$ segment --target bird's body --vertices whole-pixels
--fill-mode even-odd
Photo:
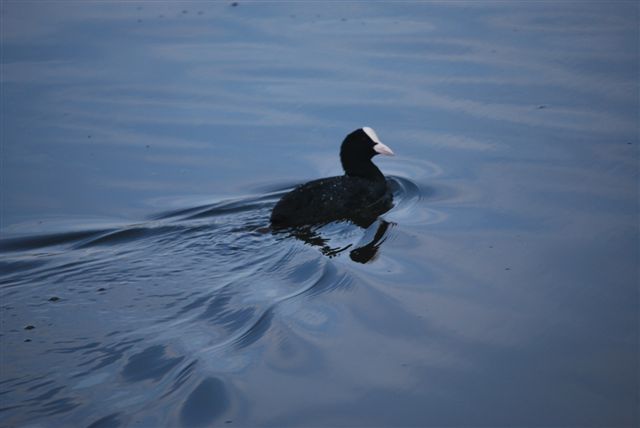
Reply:
[[[373,182],[363,178],[343,175],[315,180],[299,186],[282,198],[273,210],[271,218],[272,225],[291,227],[306,225],[327,223],[332,221],[349,220],[359,225],[366,225],[383,213],[390,209],[392,204],[392,196],[384,179]]]
[[[345,175],[314,180],[299,186],[282,197],[271,213],[271,223],[275,228],[294,227],[323,224],[335,221],[349,221],[366,228],[381,214],[392,208],[392,196],[384,176],[370,160],[374,155],[380,153],[390,155],[394,154],[389,148],[380,142],[372,128],[361,128],[349,134],[342,143],[340,156]]]

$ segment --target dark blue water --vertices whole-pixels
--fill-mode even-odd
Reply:
[[[2,2],[2,132],[0,214],[0,425],[7,426],[636,426],[639,419],[639,199],[638,114],[639,8],[636,2],[237,2]],[[267,225],[271,208],[286,191],[307,180],[339,174],[338,147],[347,132],[369,125],[398,156],[375,160],[393,188],[395,206],[366,230],[348,223],[330,224],[306,234],[273,233]]]

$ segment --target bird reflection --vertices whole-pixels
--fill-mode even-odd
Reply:
[[[366,263],[375,259],[378,254],[379,248],[386,239],[386,233],[391,223],[384,220],[380,220],[374,237],[370,242],[365,245],[352,250],[349,255],[352,260],[359,263]]]
[[[349,244],[342,247],[333,247],[329,244],[329,240],[321,236],[318,232],[316,228],[308,227],[289,228],[288,234],[291,236],[317,248],[326,256],[332,258],[352,248],[354,244]],[[364,245],[352,249],[349,253],[349,258],[355,262],[364,264],[374,260],[378,254],[380,247],[386,239],[386,233],[391,223],[382,219],[378,219],[376,231],[373,239]]]

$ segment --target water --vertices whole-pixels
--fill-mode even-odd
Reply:
[[[634,426],[639,423],[638,216],[638,5],[634,2],[343,2],[133,3],[4,1],[2,5],[2,82],[0,424],[9,426]],[[394,188],[395,207],[366,230],[344,223],[328,225],[305,236],[269,232],[268,216],[277,199],[295,184],[340,173],[337,147],[348,131],[370,125],[398,156],[374,159]]]

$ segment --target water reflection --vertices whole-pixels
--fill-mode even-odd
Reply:
[[[354,243],[350,243],[343,246],[336,247],[330,246],[330,238],[325,238],[319,233],[318,229],[309,227],[302,227],[289,231],[288,235],[318,248],[322,254],[331,258],[336,256],[354,247]],[[353,261],[364,264],[372,260],[376,257],[380,246],[384,241],[384,235],[390,223],[384,220],[381,220],[371,227],[375,230],[375,235],[372,240],[361,246],[355,247],[349,251],[349,256]]]
[[[381,220],[376,230],[373,238],[370,242],[351,251],[349,255],[352,260],[359,263],[366,263],[375,259],[378,254],[378,251],[380,247],[385,240],[385,234],[391,223]]]

